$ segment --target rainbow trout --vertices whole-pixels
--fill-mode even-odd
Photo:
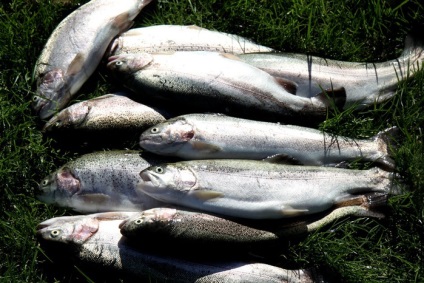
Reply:
[[[139,172],[148,167],[159,162],[164,162],[164,160],[159,158],[146,155],[142,155],[137,151],[114,150],[116,151],[103,151],[95,152],[83,155],[65,164],[41,181],[40,188],[37,198],[42,201],[49,204],[55,204],[62,207],[67,207],[79,212],[90,213],[105,211],[140,211],[147,209],[165,205],[145,194],[140,194],[136,188],[140,179]]]
[[[243,54],[238,57],[243,61],[261,69],[274,76],[286,79],[294,83],[294,94],[304,97],[313,97],[325,91],[330,93],[333,89],[338,89],[343,88],[346,93],[346,103],[343,108],[345,109],[354,106],[359,109],[378,103],[385,101],[393,97],[399,82],[413,76],[418,70],[422,69],[422,65],[424,61],[424,45],[420,37],[422,37],[422,30],[418,36],[407,36],[404,50],[400,57],[389,61],[376,63],[358,62],[349,62],[333,60],[302,54],[278,53],[269,53]]]
[[[140,146],[144,149],[160,155],[176,156],[186,159],[263,159],[278,156],[290,159],[297,163],[305,165],[336,165],[343,162],[360,161],[371,161],[382,166],[387,170],[393,170],[395,165],[390,155],[392,145],[391,136],[398,128],[391,128],[381,132],[369,139],[353,139],[341,136],[336,136],[314,129],[310,128],[250,120],[214,114],[188,114],[173,118],[153,126],[142,133],[140,137]]]
[[[256,52],[267,52],[276,51],[271,48],[259,45],[245,38],[232,34],[210,30],[193,25],[188,26],[176,25],[157,25],[131,29],[121,35],[112,42],[109,55],[116,55],[141,52],[152,53],[175,51],[210,51],[237,54]]]
[[[159,54],[138,53],[134,54],[125,54],[109,57],[108,67],[123,83],[127,87],[137,93],[141,93],[154,99],[159,99],[170,102],[178,101],[180,106],[184,106],[192,113],[195,106],[197,111],[232,113],[245,116],[263,116],[268,119],[288,119],[296,117],[297,122],[303,122],[299,117],[309,118],[314,117],[321,119],[326,118],[327,108],[344,104],[344,92],[333,94],[334,99],[325,94],[321,94],[311,98],[297,96],[290,93],[290,88],[285,83],[281,84],[276,78],[259,69],[241,61],[234,55],[226,53],[199,51],[186,52],[182,51],[173,53]]]
[[[69,15],[58,25],[49,38],[35,65],[34,73],[37,89],[34,97],[32,106],[42,120],[48,118],[66,106],[66,105],[89,77],[95,71],[112,39],[132,26],[133,20],[139,13],[151,0],[123,0],[119,1],[109,0],[92,0],[77,9]]]
[[[60,253],[60,258],[72,257],[78,265],[87,265],[93,268],[100,268],[105,272],[119,272],[132,280],[151,280],[163,282],[196,282],[200,283],[225,282],[279,283],[283,282],[304,283],[315,282],[308,270],[288,270],[267,264],[238,261],[205,259],[206,256],[202,253],[197,257],[196,261],[182,257],[172,256],[147,252],[133,245],[120,233],[119,224],[125,219],[133,215],[126,212],[100,214],[80,216],[69,216],[53,218],[39,224],[37,228],[37,236],[42,247],[49,251],[53,254]]]
[[[254,219],[274,219],[308,215],[324,211],[359,194],[363,194],[375,192],[388,193],[397,193],[398,189],[392,186],[393,174],[377,168],[366,170],[355,170],[327,167],[284,165],[262,161],[248,160],[218,159],[214,160],[195,160],[161,164],[147,168],[140,173],[142,180],[138,187],[143,192],[161,201],[206,212],[235,217]]]
[[[185,249],[189,244],[193,252],[200,250],[209,254],[220,254],[230,252],[240,254],[276,254],[281,253],[281,249],[288,240],[314,231],[339,219],[347,216],[370,217],[383,218],[383,215],[370,209],[371,208],[384,206],[387,201],[387,194],[373,193],[368,195],[358,196],[346,206],[336,208],[328,212],[310,216],[297,218],[293,220],[284,219],[282,220],[256,221],[248,219],[220,217],[216,215],[193,211],[171,208],[154,208],[140,212],[122,222],[119,226],[122,234],[130,241],[141,246],[148,246],[150,241],[160,241],[162,250],[176,250],[181,252],[190,253]]]

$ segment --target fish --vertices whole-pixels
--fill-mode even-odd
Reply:
[[[255,160],[219,159],[197,160],[182,161],[160,164],[149,167],[139,172],[142,179],[138,186],[139,190],[162,202],[225,216],[253,219],[277,219],[308,215],[324,211],[339,203],[345,202],[356,195],[375,192],[397,194],[401,193],[401,187],[394,182],[395,174],[376,167],[366,170],[346,169],[338,168],[281,164]]]
[[[138,211],[164,205],[164,204],[145,194],[141,194],[137,189],[137,185],[140,179],[139,172],[153,164],[161,163],[165,161],[159,157],[142,154],[136,150],[113,150],[109,151],[98,151],[82,155],[66,163],[50,174],[40,182],[37,194],[37,199],[45,203],[68,208],[81,213],[91,213],[109,211]]]
[[[414,76],[417,71],[421,70],[424,59],[424,46],[421,35],[417,36],[412,33],[405,38],[405,47],[402,53],[398,58],[384,62],[350,62],[334,60],[304,54],[269,52],[242,54],[238,57],[243,61],[261,69],[274,76],[294,82],[294,94],[303,97],[313,97],[324,90],[329,92],[333,89],[343,88],[346,93],[346,101],[343,107],[344,111],[349,108],[362,109],[391,99],[395,94],[399,82]]]
[[[55,217],[40,223],[37,227],[36,235],[41,247],[52,257],[58,257],[58,261],[71,258],[76,265],[83,268],[88,266],[97,270],[114,275],[118,273],[130,280],[151,280],[163,282],[201,282],[205,283],[212,282],[294,282],[298,283],[305,282],[315,282],[312,272],[308,269],[290,270],[264,263],[230,259],[210,259],[201,252],[195,260],[179,255],[169,255],[149,252],[131,244],[120,232],[119,225],[123,220],[134,215],[129,212],[118,212],[112,213],[108,212],[101,214]]]
[[[98,66],[107,48],[114,37],[127,30],[133,25],[133,20],[139,13],[152,0],[124,0],[120,1],[108,0],[91,0],[74,11],[59,23],[48,39],[35,65],[33,77],[36,81],[36,91],[32,103],[32,107],[41,119],[47,119],[66,106]]]
[[[121,93],[103,95],[95,98],[78,102],[62,110],[51,118],[43,127],[42,132],[56,139],[63,146],[68,145],[72,147],[73,144],[93,145],[97,148],[102,144],[106,144],[105,148],[114,146],[106,146],[116,144],[121,147],[126,143],[134,143],[139,137],[142,132],[148,128],[158,123],[166,121],[165,116],[169,115],[166,111],[140,103],[132,99],[128,95]]]
[[[274,254],[281,254],[287,242],[314,231],[339,219],[348,216],[371,217],[382,219],[385,215],[375,210],[376,206],[380,208],[387,205],[387,194],[373,193],[366,195],[360,195],[355,198],[355,203],[335,208],[320,214],[288,220],[287,219],[266,221],[225,217],[193,210],[159,207],[139,212],[121,222],[119,226],[121,233],[130,241],[141,246],[149,246],[150,241],[157,241],[162,243],[160,249],[167,250],[173,249],[180,252],[189,253],[185,248],[189,245],[195,254],[199,249],[209,254],[214,253],[232,253],[260,256],[264,257]]]
[[[247,39],[237,35],[211,30],[194,25],[155,25],[151,26],[130,29],[112,41],[108,55],[109,56],[132,53],[141,53],[139,52],[154,53],[176,51],[211,51],[235,54],[239,54],[255,52],[271,52],[276,50],[271,48],[257,44]]]
[[[357,161],[374,162],[387,170],[394,170],[395,164],[391,155],[395,145],[394,138],[398,131],[397,127],[388,128],[368,139],[354,139],[342,136],[333,135],[313,128],[244,119],[220,114],[200,114],[196,113],[178,116],[153,126],[146,130],[141,134],[139,143],[140,147],[147,151],[166,156],[174,156],[189,160],[198,159],[258,159],[275,158],[288,159],[298,164],[320,166],[324,165],[335,166],[343,163]]]
[[[235,54],[202,51],[176,52],[149,54],[151,53],[123,54],[109,57],[107,67],[116,77],[122,81],[123,85],[136,93],[140,93],[153,99],[171,102],[178,101],[180,106],[192,113],[194,108],[198,112],[207,112],[234,113],[239,115],[257,118],[263,116],[268,119],[280,120],[293,118],[300,123],[310,117],[318,119],[325,119],[328,108],[337,107],[344,102],[345,97],[343,90],[339,92],[334,91],[334,96],[323,93],[311,98],[300,97],[290,93],[290,87],[285,83],[281,84],[276,78],[261,70],[239,60]]]

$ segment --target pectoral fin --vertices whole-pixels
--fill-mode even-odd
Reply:
[[[80,72],[82,69],[84,65],[85,59],[84,55],[82,53],[78,53],[74,58],[68,67],[68,68],[65,75],[68,76],[72,76]]]
[[[111,198],[110,196],[105,194],[97,193],[98,194],[93,194],[79,195],[78,198],[79,198],[86,202],[91,203],[99,204],[101,203],[108,202]]]
[[[224,195],[223,193],[216,191],[206,190],[208,191],[192,191],[190,194],[200,200],[205,201],[211,200],[216,198],[223,197]]]
[[[297,86],[296,83],[290,80],[285,79],[280,77],[275,77],[275,79],[279,85],[281,85],[285,90],[291,94],[296,95],[297,90]]]
[[[340,87],[340,88],[327,89],[316,95],[316,98],[319,100],[328,107],[333,108],[334,108],[342,110],[346,102],[346,91],[344,87]]]
[[[284,154],[274,154],[276,155],[269,156],[262,160],[264,161],[272,163],[280,164],[297,165],[304,165],[300,161],[288,155]]]
[[[194,149],[198,151],[204,152],[211,153],[222,151],[222,148],[206,142],[198,141],[193,141],[191,144],[193,148]]]
[[[299,209],[293,208],[289,206],[283,206],[281,210],[282,215],[286,217],[291,217],[300,216],[305,214],[309,212],[309,210],[307,209]]]
[[[134,23],[133,21],[129,20],[130,17],[128,13],[122,13],[114,18],[113,21],[113,26],[119,30],[119,33],[122,33],[128,30]]]

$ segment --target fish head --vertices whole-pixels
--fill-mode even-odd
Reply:
[[[149,65],[153,60],[153,55],[146,53],[138,53],[136,54],[127,54],[115,55],[108,58],[108,62],[107,67],[110,70],[115,73],[125,74],[129,75],[142,69]]]
[[[154,233],[166,228],[170,222],[172,222],[178,210],[171,208],[154,208],[152,209],[146,210],[133,216],[123,221],[119,226],[122,236],[131,237],[141,234],[146,227],[149,231]]]
[[[43,179],[40,184],[39,189],[40,189],[37,197],[39,200],[49,204],[56,204],[63,207],[73,207],[72,202],[72,197],[76,194],[81,191],[81,185],[79,179],[75,175],[72,169],[66,167],[62,167],[57,171]]]
[[[90,108],[85,101],[80,103],[76,104],[65,109],[64,109],[55,115],[47,122],[43,128],[42,132],[51,132],[59,130],[75,129],[82,125],[86,119],[90,111]]]
[[[197,177],[193,171],[187,166],[183,162],[171,163],[158,165],[149,167],[141,171],[140,174],[141,180],[138,186],[139,189],[143,192],[158,200],[168,203],[177,203],[182,199],[191,191],[196,189],[197,185]]]
[[[37,227],[37,238],[42,242],[50,243],[73,244],[81,245],[89,239],[98,231],[99,227],[99,221],[97,218],[88,216],[73,216],[69,217],[58,217],[50,219],[40,223]]]
[[[50,117],[56,113],[57,109],[60,109],[63,105],[58,104],[63,102],[59,97],[65,97],[70,95],[66,94],[69,92],[66,81],[64,71],[61,69],[53,69],[41,75],[37,81],[37,89],[36,93],[33,98],[32,107],[40,117],[42,119],[46,119]]]
[[[145,131],[141,134],[139,143],[142,148],[148,151],[164,155],[171,155],[179,151],[184,145],[189,144],[195,135],[195,131],[194,126],[184,119],[171,119],[171,120],[161,123],[150,128]]]

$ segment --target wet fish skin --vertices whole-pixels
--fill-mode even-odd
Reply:
[[[227,113],[232,111],[242,115],[248,115],[254,111],[256,115],[264,115],[271,119],[276,119],[309,116],[325,118],[327,109],[335,104],[344,104],[344,96],[342,92],[333,99],[324,94],[309,98],[295,96],[290,93],[286,86],[267,73],[241,61],[234,55],[214,52],[198,51],[186,52],[185,51],[162,54],[153,54],[143,53],[118,55],[109,57],[108,68],[117,78],[121,79],[125,86],[137,93],[142,93],[157,100],[172,101],[177,100],[192,112],[193,106],[199,111],[213,111]]]
[[[210,51],[237,54],[256,52],[267,52],[276,51],[271,48],[257,44],[245,38],[232,34],[210,30],[194,25],[185,26],[181,25],[156,25],[152,26],[131,29],[117,37],[112,43],[108,56],[132,53],[138,53],[142,52],[153,53],[177,51]]]
[[[195,251],[201,250],[208,253],[221,253],[256,254],[282,253],[280,247],[289,239],[314,231],[339,219],[350,215],[355,216],[383,218],[383,214],[369,209],[374,203],[378,203],[380,207],[387,204],[387,194],[374,194],[355,197],[349,205],[336,208],[322,214],[300,218],[293,220],[284,219],[280,221],[272,220],[267,222],[262,220],[258,221],[224,217],[201,212],[182,209],[158,207],[140,212],[122,221],[119,226],[121,232],[128,240],[140,245],[154,239],[161,242],[161,249],[181,251],[187,253],[186,248],[188,244]]]
[[[45,45],[35,65],[34,77],[37,81],[37,89],[33,101],[32,106],[42,120],[50,117],[67,104],[97,67],[107,48],[114,37],[125,31],[133,24],[133,20],[138,14],[151,0],[124,0],[120,1],[106,0],[91,0],[77,9],[60,22],[52,33]]]
[[[72,105],[64,109],[50,119],[43,128],[43,132],[49,132],[69,130],[102,131],[110,131],[117,130],[122,131],[126,130],[131,131],[141,131],[149,127],[166,120],[164,116],[153,108],[135,101],[124,95],[118,94],[107,94],[92,99],[79,102]]]
[[[406,37],[404,51],[398,58],[384,62],[371,63],[365,62],[350,62],[334,60],[302,54],[280,53],[268,53],[242,54],[238,57],[245,62],[257,67],[276,77],[280,77],[294,82],[296,86],[295,94],[299,96],[308,97],[312,97],[324,90],[337,89],[343,87],[346,92],[346,103],[343,108],[346,109],[353,106],[358,109],[362,109],[375,103],[380,103],[393,97],[399,82],[414,75],[420,69],[424,61],[424,45],[422,39],[422,35],[416,36],[410,36]]]
[[[355,194],[361,194],[374,192],[389,193],[399,193],[400,188],[395,187],[392,181],[393,174],[377,168],[372,168],[368,170],[351,170],[328,167],[285,165],[253,160],[195,160],[167,163],[149,167],[140,172],[142,180],[138,187],[143,192],[161,201],[203,211],[222,215],[252,219],[279,219],[312,214],[324,211],[339,203],[351,198]]]
[[[397,131],[395,127],[386,130],[369,139],[353,139],[340,136],[336,136],[311,128],[250,120],[215,114],[187,114],[167,120],[144,131],[140,137],[140,146],[144,149],[160,155],[177,156],[184,159],[263,159],[277,155],[288,157],[303,165],[336,165],[342,162],[348,162],[360,160],[375,162],[382,165],[387,170],[393,170],[395,166],[394,161],[390,155],[390,147],[394,145],[389,138]]]
[[[60,245],[64,248],[57,248],[54,252],[60,251],[62,259],[65,250],[73,249],[71,254],[79,264],[87,264],[96,266],[106,272],[121,272],[132,279],[152,279],[164,282],[273,282],[314,282],[312,276],[308,270],[287,270],[267,264],[225,260],[215,261],[200,258],[194,261],[180,257],[173,257],[146,252],[131,245],[120,233],[119,223],[134,214],[127,212],[118,212],[113,215],[109,213],[101,214],[53,218],[39,224],[37,232],[37,237],[42,247],[47,247],[53,244]]]
[[[140,170],[158,162],[165,161],[159,157],[145,155],[141,155],[139,151],[121,150],[115,150],[113,151],[101,151],[85,154],[65,164],[42,180],[37,198],[45,203],[57,205],[61,207],[67,207],[79,212],[88,213],[107,211],[138,211],[164,205],[162,203],[144,194],[140,194],[136,187],[140,179],[139,174]]]

